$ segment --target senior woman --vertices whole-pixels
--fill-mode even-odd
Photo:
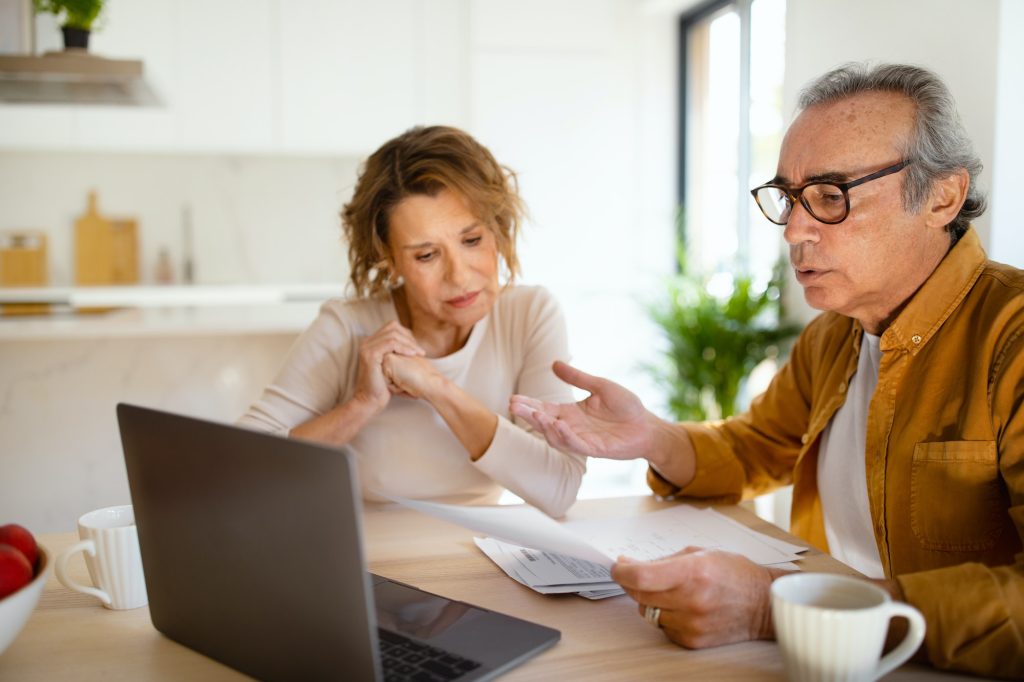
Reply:
[[[465,132],[451,127],[416,127],[386,143],[366,160],[352,198],[341,213],[356,298],[328,300],[308,330],[297,340],[277,378],[240,421],[241,425],[331,444],[348,444],[356,454],[364,497],[371,500],[387,495],[467,501],[495,501],[504,487],[552,516],[561,516],[574,501],[585,467],[585,457],[561,453],[511,419],[507,401],[515,393],[539,396],[551,402],[571,401],[571,390],[549,371],[552,361],[568,357],[564,318],[557,303],[544,288],[512,285],[519,268],[515,243],[523,211],[514,173],[498,164],[490,152]]]

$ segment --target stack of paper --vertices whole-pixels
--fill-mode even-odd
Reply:
[[[600,564],[555,553],[531,549],[489,538],[473,538],[478,547],[508,575],[522,584],[544,594],[575,593],[593,600],[623,594],[623,590],[611,579],[609,568]]]
[[[477,546],[512,578],[541,593],[576,593],[588,598],[597,599],[624,593],[610,577],[610,569],[619,555],[648,561],[667,556],[690,546],[718,549],[743,555],[757,564],[794,567],[791,563],[806,549],[757,532],[713,510],[681,505],[635,517],[581,521],[560,524],[529,505],[498,507],[466,507],[392,498],[403,505],[490,536],[476,539]]]

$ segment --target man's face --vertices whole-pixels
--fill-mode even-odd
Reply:
[[[813,218],[799,202],[794,208],[783,235],[790,248],[790,259],[809,305],[819,310],[834,311],[860,320],[869,331],[879,333],[895,310],[912,295],[936,265],[936,238],[949,239],[927,227],[922,216],[907,213],[902,206],[901,191],[906,170],[849,189],[850,212],[844,222],[828,225]],[[902,161],[902,144],[913,131],[915,109],[911,101],[900,94],[870,93],[807,109],[794,121],[783,142],[775,182],[794,188],[813,181],[844,182],[856,179]]]

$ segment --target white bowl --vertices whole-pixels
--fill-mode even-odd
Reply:
[[[0,655],[11,644],[23,627],[37,604],[45,584],[51,563],[49,554],[40,544],[39,549],[39,570],[31,582],[12,594],[0,599]]]

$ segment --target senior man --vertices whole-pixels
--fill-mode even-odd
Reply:
[[[928,628],[922,653],[937,667],[1015,678],[1024,675],[1024,272],[988,260],[969,221],[984,212],[984,199],[974,183],[981,166],[959,121],[952,98],[941,80],[927,70],[909,66],[852,64],[823,75],[801,93],[800,112],[783,140],[776,178],[752,191],[767,220],[782,226],[795,273],[809,305],[823,311],[800,335],[786,364],[745,414],[722,422],[671,424],[656,418],[625,388],[559,363],[553,369],[562,379],[592,393],[578,404],[556,405],[514,395],[510,409],[538,429],[557,448],[610,459],[647,458],[649,485],[658,495],[736,501],[793,483],[792,532],[871,577],[924,614]],[[658,562],[619,560],[612,574],[673,641],[688,647],[707,647],[746,639],[773,638],[768,586],[782,572],[758,566],[738,555],[690,548]]]

